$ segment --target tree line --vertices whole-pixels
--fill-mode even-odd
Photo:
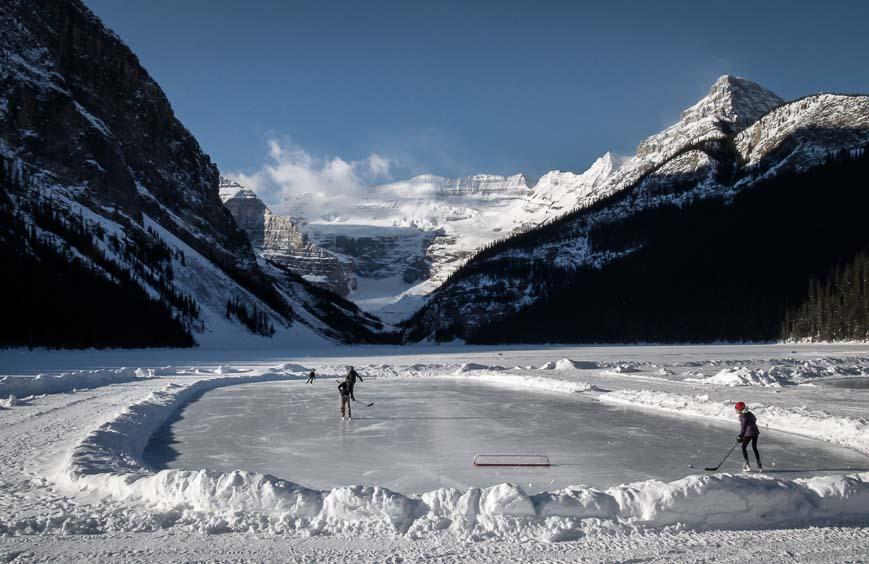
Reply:
[[[172,284],[171,253],[152,240],[152,234],[133,228],[126,229],[123,236],[108,235],[102,225],[73,212],[41,191],[39,185],[19,162],[2,160],[0,164],[0,261],[5,275],[0,278],[0,295],[4,299],[3,322],[0,326],[0,346],[19,346],[56,348],[193,346],[192,328],[199,322],[200,310],[192,296],[178,292]],[[158,297],[152,296],[142,285],[156,289]]]

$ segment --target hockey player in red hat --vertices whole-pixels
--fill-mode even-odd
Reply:
[[[739,418],[741,430],[736,442],[741,443],[741,448],[745,463],[743,467],[743,471],[751,471],[747,450],[748,445],[751,444],[756,459],[759,473],[763,471],[760,455],[757,446],[759,431],[755,415],[749,411],[745,403],[741,401],[735,404],[735,409],[739,414]]]

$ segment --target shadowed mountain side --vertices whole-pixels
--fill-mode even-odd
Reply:
[[[634,193],[641,183],[583,210],[577,211],[536,230],[501,242],[474,258],[435,294],[431,302],[408,322],[406,339],[461,337],[476,343],[515,342],[571,342],[700,341],[781,338],[786,312],[806,300],[810,280],[824,277],[869,245],[869,233],[862,212],[869,200],[865,185],[869,170],[863,150],[842,150],[827,158],[827,163],[801,173],[781,165],[804,138],[866,139],[867,130],[830,131],[822,128],[811,131],[801,130],[757,166],[742,169],[735,152],[724,150],[715,155],[716,178],[728,184],[687,201],[679,198],[665,199],[650,207],[638,206],[650,189],[647,182],[642,193]],[[545,252],[576,242],[582,236],[585,256],[607,256],[605,263],[556,264]],[[693,188],[683,177],[654,177],[654,186],[678,194]],[[636,211],[608,219],[606,210],[620,205]],[[470,310],[481,313],[477,319],[467,315]]]

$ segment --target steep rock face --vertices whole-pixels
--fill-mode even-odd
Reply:
[[[354,335],[361,340],[378,338],[379,323],[338,298],[313,287],[307,282],[272,273],[269,263],[258,260],[247,237],[218,198],[218,170],[175,116],[163,92],[139,63],[135,55],[78,0],[10,0],[0,6],[0,263],[18,276],[0,281],[0,293],[17,296],[6,313],[0,344],[62,346],[164,346],[214,342],[238,344],[271,336],[290,345],[296,338],[311,343]],[[329,300],[338,300],[340,306],[332,309]]]
[[[26,159],[32,166],[57,172],[68,184],[88,187],[80,196],[110,206],[139,222],[143,213],[155,218],[186,243],[221,266],[249,271],[256,261],[244,237],[224,209],[217,194],[217,169],[190,133],[177,121],[163,92],[119,38],[107,30],[95,16],[77,2],[50,0],[36,3],[22,0],[9,0],[3,8],[3,61],[0,82],[5,100],[0,136],[19,158]]]
[[[682,255],[667,228],[682,223],[686,266],[693,260],[701,267],[703,252],[692,245],[700,240],[726,254],[726,236],[689,231],[703,228],[703,214],[713,207],[726,218],[718,222],[708,221],[710,229],[723,229],[727,236],[766,229],[758,222],[739,226],[739,214],[732,220],[726,207],[736,200],[739,213],[753,219],[759,210],[769,208],[768,198],[754,195],[765,188],[782,194],[788,181],[801,185],[800,197],[810,193],[809,178],[844,178],[838,190],[848,190],[862,164],[842,161],[841,170],[829,159],[861,158],[869,141],[869,97],[818,95],[784,104],[759,87],[730,88],[734,80],[723,76],[705,99],[684,113],[680,123],[642,143],[639,154],[612,175],[577,210],[546,225],[500,243],[478,254],[430,296],[426,305],[407,323],[409,339],[464,337],[488,342],[510,336],[507,327],[529,322],[543,323],[543,314],[560,317],[559,303],[579,317],[583,313],[570,309],[582,299],[573,297],[594,286],[601,292],[621,279],[606,274],[621,269],[626,277],[647,276],[669,279],[670,273],[657,273],[655,269]],[[794,276],[808,276],[812,270],[842,259],[841,252],[857,252],[868,233],[837,225],[828,248],[812,246],[812,266]],[[812,207],[789,201],[781,206],[800,218],[810,213]],[[712,294],[729,292],[739,284],[729,282],[729,275],[718,278],[732,286],[717,289],[715,280],[697,282],[708,285]],[[618,340],[619,324],[610,318],[602,340]],[[590,339],[589,334],[570,333],[569,320],[559,319],[566,339]],[[647,327],[637,320],[630,338],[648,338]],[[747,337],[769,338],[770,327],[757,325]],[[748,95],[748,102],[719,94],[721,85],[740,95]],[[827,167],[820,173],[791,180],[791,174],[808,174],[817,166]],[[602,311],[603,306],[590,297],[587,303]],[[539,331],[558,341],[558,332]],[[636,306],[648,311],[654,307],[652,302]],[[757,242],[771,243],[764,231]],[[771,298],[766,305],[785,306]],[[720,338],[735,338],[723,329]],[[823,186],[819,185],[817,198],[823,198]],[[767,310],[765,323],[776,314]],[[696,338],[716,338],[708,333]],[[835,205],[825,212],[836,213]],[[626,319],[634,314],[622,312]]]
[[[312,243],[293,221],[288,218],[273,214],[267,206],[257,197],[255,193],[228,179],[220,177],[220,193],[226,207],[231,212],[237,223],[246,233],[255,251],[265,258],[301,274],[303,278],[314,284],[344,296],[353,288],[354,280],[347,272],[341,262],[332,254]]]
[[[407,180],[380,186],[379,191],[393,194],[397,197],[412,198],[417,198],[437,196],[470,196],[483,197],[490,196],[495,198],[514,197],[524,197],[530,193],[527,176],[520,174],[505,176],[481,174],[457,178],[449,178],[428,174],[417,176]]]

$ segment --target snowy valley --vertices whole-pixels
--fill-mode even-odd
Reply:
[[[403,181],[368,187],[364,199],[335,209],[315,205],[304,195],[276,205],[274,210],[268,210],[268,217],[279,217],[296,231],[304,234],[304,239],[282,239],[274,235],[262,252],[269,257],[285,255],[278,259],[310,280],[347,297],[363,309],[393,323],[406,318],[418,308],[427,296],[479,249],[493,242],[535,228],[591,200],[628,159],[607,153],[582,174],[557,171],[548,172],[534,183],[521,173],[507,177],[483,174],[455,179],[431,175],[422,175]],[[240,203],[255,194],[231,180],[224,180],[221,197],[241,224]],[[267,228],[266,232],[279,232],[283,227]],[[283,247],[283,251],[275,250],[275,243]],[[343,268],[334,267],[336,260]]]

